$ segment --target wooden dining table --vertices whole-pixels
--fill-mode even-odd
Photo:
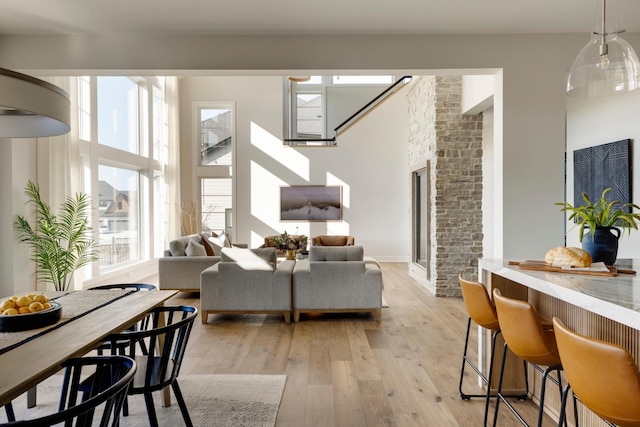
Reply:
[[[0,354],[0,408],[23,393],[33,389],[40,382],[59,371],[63,362],[71,358],[83,356],[98,346],[110,334],[120,332],[137,322],[152,308],[163,305],[165,301],[175,295],[178,291],[161,290],[132,292],[125,295],[75,318],[71,319],[56,327],[17,344]],[[86,294],[87,299],[92,297],[94,290],[80,290],[75,296],[80,297]],[[165,406],[169,406],[168,393],[165,393]],[[65,305],[61,303],[64,314]]]

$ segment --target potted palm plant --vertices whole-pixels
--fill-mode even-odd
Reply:
[[[83,193],[78,193],[73,197],[68,197],[62,205],[58,214],[54,214],[48,204],[42,200],[38,185],[29,181],[25,188],[25,194],[28,198],[27,204],[31,205],[34,219],[33,226],[23,215],[16,215],[14,226],[19,233],[18,240],[28,244],[32,249],[32,259],[36,265],[36,275],[45,282],[53,284],[56,291],[68,291],[75,271],[93,261],[97,260],[99,252],[91,235],[91,228],[88,224],[88,211],[90,207],[89,197]]]
[[[613,189],[607,187],[602,193],[599,200],[592,202],[586,194],[582,194],[585,205],[575,206],[567,202],[559,202],[555,204],[563,207],[560,211],[571,212],[567,220],[573,220],[579,228],[579,239],[584,250],[590,253],[593,262],[604,262],[608,265],[614,264],[617,257],[618,240],[625,231],[630,235],[631,229],[637,230],[640,214],[634,213],[633,209],[640,210],[640,206],[632,203],[622,204],[619,200],[607,201],[606,195]],[[584,239],[585,230],[589,230],[590,238]]]

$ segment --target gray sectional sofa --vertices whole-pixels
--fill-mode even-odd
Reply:
[[[203,271],[201,275],[201,304],[202,322],[206,324],[209,314],[220,313],[282,313],[289,324],[291,311],[294,319],[298,323],[301,313],[330,312],[374,312],[377,321],[381,321],[382,297],[382,274],[378,265],[364,260],[362,246],[324,247],[311,247],[309,251],[309,259],[277,262],[276,248],[241,249],[233,248],[222,248],[220,261]]]

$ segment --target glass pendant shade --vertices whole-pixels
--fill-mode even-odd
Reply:
[[[617,29],[607,33],[607,26],[612,27],[612,23],[607,23],[606,0],[601,0],[601,14],[597,17],[600,22],[593,34],[591,40],[579,53],[572,65],[567,80],[566,94],[570,96],[581,97],[596,97],[629,92],[640,88],[640,62],[632,47],[619,35],[625,30]]]
[[[55,136],[67,133],[70,129],[70,101],[66,92],[60,88],[45,81],[17,72],[0,68],[0,138],[29,138]]]
[[[594,35],[589,43],[580,51],[571,68],[567,81],[567,95],[578,97],[592,97],[609,95],[633,91],[640,88],[640,63],[637,56],[631,46],[619,34],[610,34],[605,36],[601,35]],[[608,55],[599,55],[603,36],[608,47]]]

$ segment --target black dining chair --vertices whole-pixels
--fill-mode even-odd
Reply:
[[[127,390],[134,377],[136,369],[136,364],[133,359],[123,356],[98,356],[92,357],[70,359],[62,364],[64,372],[60,401],[59,412],[33,419],[21,420],[0,424],[3,427],[45,427],[59,425],[82,427],[98,426],[103,427],[117,427],[122,406],[125,399]],[[86,383],[81,391],[81,380],[88,375],[93,379]]]
[[[156,291],[157,287],[151,284],[143,283],[119,283],[117,284],[109,284],[88,288],[88,290],[107,290],[116,289],[136,291]],[[110,349],[110,343],[103,343],[96,348],[97,354],[102,355],[105,351]],[[124,341],[120,343],[117,343],[117,347],[120,351],[120,354],[125,354],[124,350],[129,341]],[[137,330],[139,326],[136,323],[127,330]],[[144,343],[142,343],[142,347],[144,350]]]
[[[158,423],[154,405],[152,392],[159,391],[171,385],[186,425],[193,426],[177,380],[183,358],[194,321],[197,315],[197,308],[190,306],[165,306],[155,308],[149,311],[146,317],[147,322],[141,322],[147,328],[134,331],[127,331],[109,336],[106,341],[111,343],[111,350],[114,354],[117,350],[117,343],[128,340],[129,344],[126,348],[129,356],[136,361],[138,368],[137,373],[128,391],[128,395],[144,395],[150,426],[157,427]],[[146,342],[147,352],[138,351],[140,342]],[[126,416],[126,411],[122,412]]]

